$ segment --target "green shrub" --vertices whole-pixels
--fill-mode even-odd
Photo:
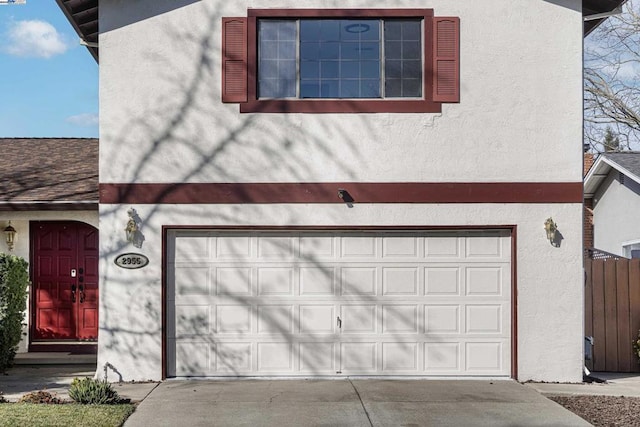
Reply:
[[[50,392],[44,391],[34,391],[36,392],[31,392],[24,395],[20,398],[19,403],[45,404],[58,404],[65,403],[59,398]]]
[[[127,402],[127,400],[120,397],[118,394],[107,381],[88,378],[80,379],[75,377],[69,388],[69,395],[75,402],[83,404],[117,404]]]
[[[24,318],[29,281],[27,262],[19,257],[7,254],[0,254],[0,374],[12,365],[22,334],[22,325]]]

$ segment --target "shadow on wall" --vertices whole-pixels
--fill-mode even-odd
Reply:
[[[108,165],[121,165],[128,182],[145,182],[145,177],[173,171],[175,182],[238,182],[245,175],[273,175],[272,182],[286,173],[294,180],[305,181],[310,162],[333,166],[347,176],[356,177],[349,165],[358,162],[358,147],[349,130],[338,124],[324,131],[344,141],[340,154],[331,151],[320,137],[311,133],[293,116],[280,117],[275,123],[257,115],[239,115],[237,104],[215,110],[221,114],[210,114],[211,105],[220,105],[217,80],[221,49],[210,34],[219,34],[221,18],[217,10],[211,10],[207,20],[209,26],[196,33],[190,28],[166,26],[162,32],[171,34],[172,46],[168,46],[165,55],[162,50],[147,53],[146,59],[154,63],[168,95],[160,95],[142,109],[123,100],[118,104],[128,118],[126,123],[114,125],[103,121],[101,142],[114,154]],[[160,299],[161,277],[132,284],[112,274],[112,258],[127,248],[128,242],[123,238],[117,238],[110,243],[107,238],[102,241],[101,256],[108,268],[102,271],[100,280],[102,292],[100,346],[110,354],[124,354],[130,365],[161,366],[161,353],[155,350],[162,346],[162,303]],[[127,9],[127,21],[115,25],[110,23],[108,14],[101,22],[101,31],[109,31],[148,17],[144,2],[130,2],[121,6]],[[130,212],[132,243],[136,243],[136,234],[154,222],[160,208],[150,203],[141,218],[134,212]],[[179,218],[200,217],[201,211],[187,205],[162,205],[163,214]],[[129,206],[107,205],[101,209],[101,222],[121,224],[124,211]],[[97,372],[98,376],[114,372],[125,381],[131,376],[115,360],[101,360],[98,369],[107,368],[107,372]],[[195,3],[191,1],[163,1],[153,8],[159,14]],[[212,212],[207,221],[212,224],[241,224],[238,218]],[[277,318],[266,318],[276,332],[283,337],[285,333]],[[353,116],[353,121],[366,124],[372,121],[372,116]],[[202,319],[194,318],[190,327],[199,330]],[[191,163],[186,167],[183,156],[175,153],[188,153]],[[265,223],[280,223],[282,218],[264,218]],[[302,220],[292,215],[289,223],[298,223]],[[311,151],[315,153],[315,158],[308,158]],[[239,296],[236,302],[244,303]],[[373,135],[364,138],[374,140]],[[141,245],[140,233],[137,242]],[[121,305],[126,300],[126,309]]]

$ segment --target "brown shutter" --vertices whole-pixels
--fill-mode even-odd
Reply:
[[[247,17],[241,17],[239,18],[222,18],[222,101],[232,103],[247,102]]]
[[[460,98],[459,89],[459,17],[434,17],[433,33],[433,100],[437,102],[459,102]]]

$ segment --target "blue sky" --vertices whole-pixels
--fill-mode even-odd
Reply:
[[[87,49],[79,44],[79,38],[54,0],[28,0],[24,5],[0,5],[0,137],[98,137],[98,65]]]

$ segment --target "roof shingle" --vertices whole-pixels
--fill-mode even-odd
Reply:
[[[0,138],[0,199],[1,204],[15,204],[39,202],[46,203],[72,203],[85,202],[97,203],[99,198],[98,187],[98,139],[92,138]]]

